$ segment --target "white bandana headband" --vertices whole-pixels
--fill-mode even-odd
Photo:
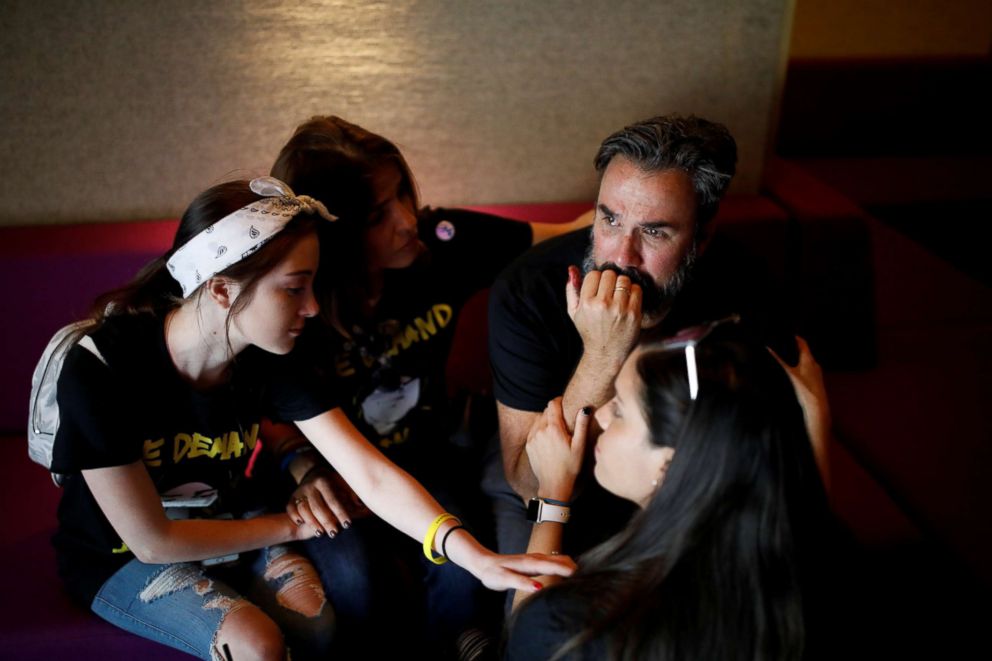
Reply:
[[[336,220],[336,216],[330,214],[324,204],[310,196],[294,194],[287,184],[272,177],[261,177],[250,181],[250,189],[263,198],[229,214],[198,234],[177,250],[169,259],[167,263],[170,274],[182,286],[183,298],[187,298],[206,280],[252,254],[279,232],[300,212],[315,213],[330,221]]]

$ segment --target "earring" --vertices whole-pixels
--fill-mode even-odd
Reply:
[[[672,459],[667,459],[663,465],[662,465],[659,478],[654,478],[651,482],[652,487],[657,488],[661,480],[667,472]]]

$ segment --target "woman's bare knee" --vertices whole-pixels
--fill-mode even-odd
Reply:
[[[270,548],[268,561],[265,571],[265,580],[279,585],[275,596],[280,606],[308,618],[320,617],[325,607],[327,599],[318,573],[309,559],[298,552],[290,550],[286,546],[279,545]]]
[[[215,637],[213,652],[216,660],[225,661],[229,658],[235,661],[269,661],[286,659],[286,649],[282,634],[277,624],[255,605],[243,600],[236,600],[226,614]]]

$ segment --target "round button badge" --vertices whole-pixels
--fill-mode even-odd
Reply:
[[[436,226],[435,232],[438,239],[447,242],[454,238],[455,234],[455,227],[450,221],[442,220]]]

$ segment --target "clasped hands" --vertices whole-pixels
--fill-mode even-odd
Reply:
[[[562,397],[550,401],[545,410],[532,426],[529,432],[525,447],[531,467],[538,481],[538,496],[567,502],[571,499],[576,479],[581,471],[591,410],[587,407],[580,410],[575,419],[574,432],[570,432],[566,424],[562,407]]]
[[[332,539],[343,529],[349,528],[353,519],[372,515],[371,512],[339,474],[328,466],[318,464],[308,471],[292,495],[286,508],[287,513],[297,525],[313,531],[313,536],[327,535]]]

